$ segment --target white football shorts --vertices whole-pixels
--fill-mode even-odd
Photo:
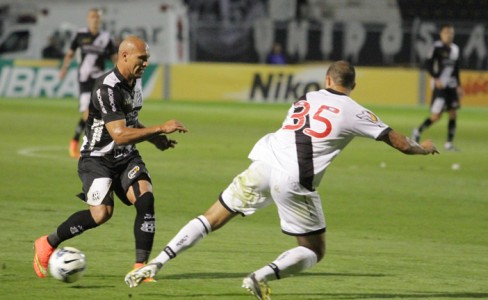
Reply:
[[[445,105],[445,98],[437,97],[433,100],[431,107],[431,113],[435,114],[439,114],[443,112]]]
[[[282,231],[287,234],[292,235],[304,235],[325,230],[326,223],[319,194],[315,191],[309,191],[288,175],[271,167],[263,162],[255,161],[243,172],[235,177],[233,181],[222,193],[221,198],[225,205],[230,209],[245,216],[253,214],[259,209],[268,206],[273,200],[277,207]]]
[[[89,92],[83,92],[85,93],[81,93],[79,100],[79,112],[83,112],[88,110],[91,99],[91,93]]]

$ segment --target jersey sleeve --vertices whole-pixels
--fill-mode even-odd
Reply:
[[[79,33],[77,33],[73,39],[70,45],[70,49],[73,51],[77,51],[76,50],[79,46],[79,42],[78,44],[79,39],[78,36],[79,38]]]
[[[435,73],[434,66],[434,62],[436,58],[437,54],[436,56],[437,50],[436,52],[436,47],[433,47],[430,49],[425,61],[425,68],[431,76],[435,78],[439,75]]]
[[[462,55],[459,55],[458,59],[455,61],[454,72],[453,70],[453,75],[456,79],[457,81],[457,85],[460,86],[461,86],[460,74],[460,70],[461,60]],[[460,49],[457,46],[455,47],[458,49]]]
[[[109,42],[108,42],[106,47],[105,50],[107,57],[109,57],[109,58],[113,55],[117,53],[118,50],[114,40],[112,39],[114,38],[109,38]]]
[[[383,135],[388,132],[390,127],[384,123],[372,112],[366,109],[362,109],[364,110],[357,112],[354,117],[355,119],[353,128],[355,132],[358,136],[370,138],[375,139],[379,139]]]
[[[103,120],[106,123],[122,119],[125,119],[125,114],[121,106],[123,98],[121,94],[116,90],[109,86],[103,85],[96,91],[97,101],[96,106],[98,106],[100,112]]]

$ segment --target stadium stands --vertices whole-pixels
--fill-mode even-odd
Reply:
[[[449,21],[472,21],[470,22],[486,21],[486,13],[488,10],[488,1],[484,0],[397,0],[401,12],[401,16],[404,21],[411,21],[416,18]]]

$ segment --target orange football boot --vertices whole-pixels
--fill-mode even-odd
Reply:
[[[135,263],[133,267],[133,269],[137,269],[142,267],[146,265],[143,263]],[[145,279],[141,282],[149,283],[147,282],[156,282],[156,281],[153,277],[149,277]]]
[[[35,272],[38,277],[43,278],[48,275],[48,267],[49,259],[54,251],[56,249],[50,245],[47,240],[47,234],[35,240],[34,245],[34,254],[33,265]]]

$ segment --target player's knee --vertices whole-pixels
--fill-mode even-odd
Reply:
[[[317,258],[317,262],[321,261],[324,257],[326,253],[326,250],[325,245],[323,245],[314,249],[310,249],[316,254]]]
[[[134,204],[137,210],[146,213],[154,215],[154,204],[155,200],[154,196],[152,192],[145,192],[145,193],[138,197],[137,198]]]
[[[216,201],[203,215],[207,220],[210,225],[212,231],[216,231],[222,227],[236,215],[236,213],[230,211],[225,207],[224,207],[220,201]]]
[[[325,236],[321,235],[317,235],[319,236],[306,236],[302,237],[302,236],[298,237],[298,245],[301,246],[305,247],[314,252],[318,261],[322,260],[325,255],[326,251]]]
[[[113,213],[113,207],[111,206],[103,205],[100,205],[96,206],[92,206],[90,209],[91,214],[96,224],[99,225],[103,224],[111,218]]]
[[[436,121],[440,120],[441,116],[440,114],[433,114],[430,119],[432,122],[438,122]]]

